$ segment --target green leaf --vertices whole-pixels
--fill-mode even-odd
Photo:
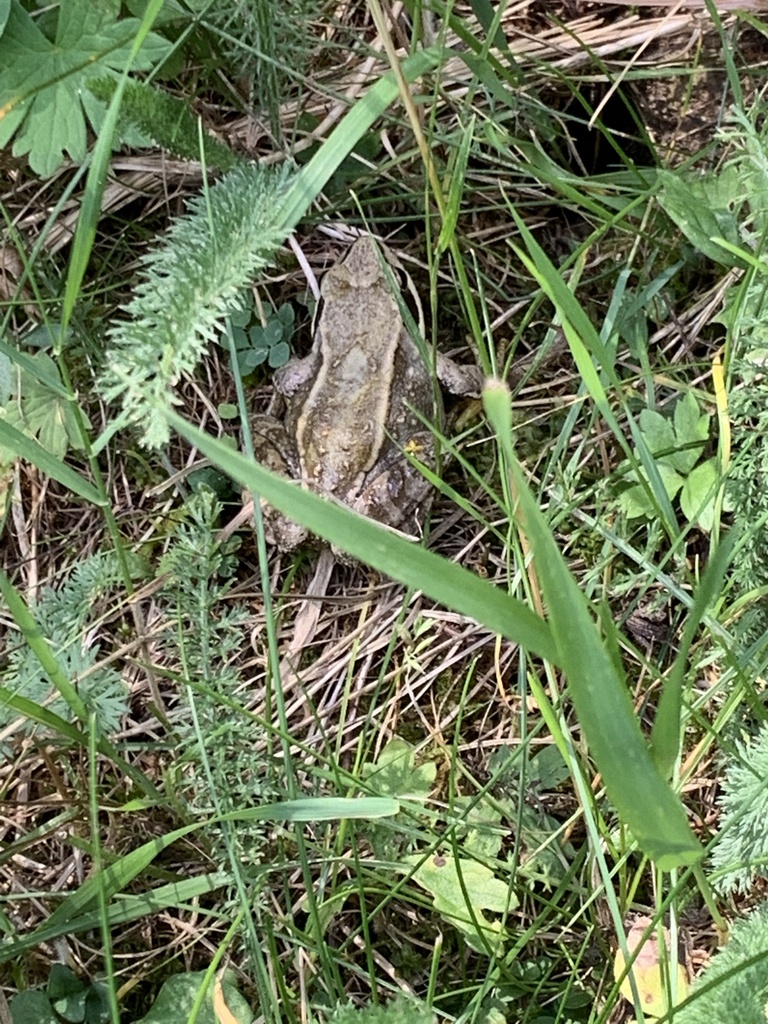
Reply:
[[[248,351],[243,352],[240,360],[240,364],[244,369],[246,374],[258,366],[264,363],[270,350],[265,347],[261,348],[254,348]]]
[[[23,336],[23,343],[25,347],[48,349],[54,348],[59,349],[64,348],[75,334],[69,327],[62,335],[61,324],[50,321],[38,326]]]
[[[54,380],[60,383],[59,373],[55,363],[47,353],[39,351],[29,358],[34,369],[21,368],[17,383],[12,385],[11,392],[15,399],[6,403],[4,419],[10,426],[28,436],[38,439],[43,448],[57,459],[63,458],[69,446],[78,449],[82,448],[82,440],[72,402],[69,396],[51,388],[47,381]],[[80,406],[79,411],[84,426],[90,427],[90,422]]]
[[[697,525],[705,532],[710,532],[714,524],[714,519],[716,488],[718,477],[717,461],[712,458],[695,467],[688,476],[685,481],[681,492],[680,501],[682,511],[688,521]]]
[[[165,981],[155,1002],[148,1014],[134,1024],[187,1024],[198,1001],[201,989],[205,986],[205,993],[198,1012],[194,1017],[196,1024],[221,1024],[225,1018],[217,1013],[214,1004],[214,981],[207,972],[190,972],[175,975]],[[231,1017],[231,1024],[252,1024],[254,1017],[248,1004],[236,988],[234,972],[226,972],[221,982],[221,997]]]
[[[432,895],[434,907],[446,920],[463,933],[470,946],[479,952],[498,949],[503,941],[504,933],[500,923],[488,919],[481,911],[486,910],[503,915],[519,905],[509,885],[497,878],[489,868],[473,860],[438,854],[434,854],[423,861],[413,874],[413,880]],[[416,854],[405,857],[405,863],[416,866],[422,860],[422,855]]]
[[[563,783],[569,776],[569,768],[556,744],[552,743],[542,748],[529,762],[526,771],[526,782],[539,791],[553,790]]]
[[[5,31],[0,40],[0,149],[15,135],[14,156],[29,154],[30,168],[42,177],[50,177],[61,164],[66,152],[75,162],[82,162],[86,154],[86,116],[97,133],[103,108],[85,89],[86,79],[121,72],[131,52],[131,45],[140,25],[139,19],[129,18],[118,21],[120,0],[60,0],[55,39],[48,39],[18,0],[12,0]],[[134,67],[146,71],[170,52],[170,43],[150,32]]]
[[[85,997],[85,1024],[107,1024],[112,1020],[109,994],[106,986],[98,982],[93,982],[87,989]]]
[[[710,416],[706,412],[702,412],[693,392],[687,392],[676,404],[674,412],[674,419],[675,429],[678,439],[681,443],[688,444],[698,441],[704,442],[708,439]]]
[[[293,307],[290,303],[284,303],[277,312],[277,316],[286,327],[292,327],[295,320],[295,311]]]
[[[469,854],[480,859],[498,857],[506,830],[502,826],[502,814],[497,805],[484,798],[472,806],[470,800],[457,800],[456,807],[462,811],[467,827],[466,834],[462,840],[462,848]],[[464,804],[469,804],[465,811]]]
[[[717,263],[727,266],[745,266],[744,262],[711,240],[720,236],[736,247],[741,241],[737,214],[733,206],[740,203],[739,196],[742,191],[736,167],[715,174],[686,173],[679,171],[657,171],[657,180],[661,186],[658,196],[658,201],[664,210],[680,229],[693,246]]]
[[[66,1021],[77,1024],[85,1020],[85,1003],[87,987],[74,973],[69,967],[60,963],[53,963],[46,989],[48,998],[56,1013]]]
[[[235,308],[229,313],[229,317],[235,339],[246,338],[244,328],[248,326],[253,315],[252,302],[249,307],[249,301],[250,297],[246,296],[242,300],[242,308]]]
[[[618,501],[620,509],[627,518],[637,518],[643,516],[653,518],[656,514],[656,509],[648,494],[647,488],[637,484],[620,493]],[[673,499],[684,483],[684,479],[663,461],[658,461],[657,470],[666,494],[669,499]]]
[[[27,990],[14,997],[10,1001],[9,1007],[13,1024],[60,1024],[50,1005],[49,1001],[44,992],[37,990]]]
[[[287,363],[290,357],[290,348],[288,344],[283,341],[271,348],[269,354],[269,366],[273,369],[279,368]]]
[[[670,420],[655,410],[643,409],[639,417],[639,425],[650,451],[654,455],[661,453],[666,454],[675,450],[676,446],[675,430]]]
[[[0,37],[5,30],[10,13],[11,7],[11,0],[0,0]]]
[[[369,787],[379,795],[423,801],[428,798],[436,777],[437,767],[434,762],[427,762],[416,768],[413,747],[402,739],[396,737],[384,747],[375,763],[366,762],[363,766],[363,777]]]
[[[282,341],[285,331],[285,325],[276,317],[269,320],[264,330],[264,338],[268,346],[272,346]]]
[[[676,403],[674,414],[674,422],[678,445],[676,453],[669,459],[670,465],[684,475],[692,470],[699,458],[709,436],[710,414],[702,412],[696,399],[692,392],[688,393]]]

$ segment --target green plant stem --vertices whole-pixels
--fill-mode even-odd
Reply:
[[[97,747],[98,729],[95,714],[89,716],[89,741],[88,745],[89,767],[89,803],[93,864],[93,877],[99,881],[103,881],[105,868],[101,844],[98,795],[99,789]],[[119,1024],[119,1011],[115,988],[115,976],[111,940],[111,932],[107,904],[107,896],[103,884],[99,884],[97,889],[98,897],[98,908],[104,963],[104,972],[109,1002],[112,1024]]]

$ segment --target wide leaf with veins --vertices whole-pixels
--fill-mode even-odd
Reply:
[[[44,178],[52,175],[62,163],[65,153],[78,163],[85,159],[87,148],[87,120],[97,132],[105,107],[84,87],[87,79],[114,75],[123,70],[140,23],[136,18],[117,19],[120,8],[119,0],[62,0],[51,39],[17,0],[13,0],[5,30],[0,38],[0,149],[14,137],[13,153],[17,156],[28,154],[31,169]],[[136,70],[148,69],[168,55],[171,43],[150,32],[132,66]],[[54,23],[46,21],[45,28]]]

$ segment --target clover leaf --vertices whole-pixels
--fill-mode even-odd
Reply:
[[[84,160],[87,149],[86,118],[95,131],[99,129],[105,108],[84,86],[88,78],[122,72],[141,23],[136,17],[119,20],[120,0],[61,0],[53,38],[49,38],[18,0],[12,0],[5,30],[0,37],[0,149],[14,137],[13,153],[17,156],[28,154],[30,167],[42,177],[50,177],[61,164],[66,152],[76,163]],[[169,54],[170,43],[154,33],[149,33],[132,65],[135,70],[146,70]]]

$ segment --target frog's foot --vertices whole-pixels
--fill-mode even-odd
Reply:
[[[436,370],[438,379],[447,392],[456,396],[464,396],[476,398],[480,396],[482,389],[484,377],[479,367],[475,365],[460,364],[446,356],[438,354],[436,361]]]
[[[401,451],[394,451],[375,476],[368,479],[349,507],[354,510],[395,531],[413,539],[421,539],[421,527],[431,504],[433,493],[433,485]],[[408,451],[427,465],[434,464],[434,440],[430,432],[419,432],[408,442]]]

